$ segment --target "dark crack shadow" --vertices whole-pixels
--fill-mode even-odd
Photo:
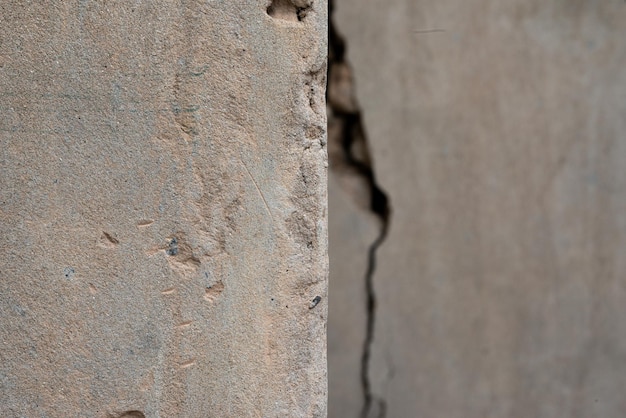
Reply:
[[[379,235],[369,247],[367,268],[364,280],[366,296],[366,336],[363,343],[360,375],[363,398],[361,418],[385,417],[386,413],[386,401],[380,397],[373,394],[369,374],[372,344],[374,340],[376,319],[376,295],[374,285],[374,276],[376,269],[376,257],[378,249],[386,238],[390,222],[391,210],[389,198],[382,188],[377,184],[360,109],[356,100],[352,70],[345,57],[346,47],[344,39],[338,34],[332,18],[333,1],[329,0],[329,47],[327,99],[329,124],[328,129],[328,150],[331,170],[341,177],[350,177],[352,184],[358,183],[358,187],[349,190],[356,202],[376,216],[380,224]]]

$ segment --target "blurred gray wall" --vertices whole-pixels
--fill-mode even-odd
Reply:
[[[374,281],[376,301],[374,338],[366,374],[372,398],[367,416],[439,418],[530,417],[626,417],[626,120],[626,5],[623,1],[447,0],[432,2],[409,0],[336,0],[335,24],[346,40],[377,180],[389,197],[393,210],[388,237],[378,251]],[[329,333],[330,417],[358,417],[362,411],[363,389],[359,374],[366,320],[363,284],[368,247],[376,220],[352,200],[349,188],[338,186],[337,173],[330,173],[331,296]]]

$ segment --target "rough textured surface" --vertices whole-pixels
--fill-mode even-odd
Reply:
[[[372,360],[368,372],[373,394],[386,404],[386,417],[625,417],[623,388],[626,383],[626,259],[623,254],[626,243],[626,71],[626,5],[622,2],[554,1],[499,1],[493,0],[424,2],[393,0],[382,5],[372,0],[337,0],[336,23],[346,39],[379,183],[389,194],[393,212],[388,238],[379,250],[375,281],[377,304]],[[377,405],[372,405],[369,416],[377,416]]]
[[[92,417],[326,416],[326,277],[327,273],[325,108],[326,6],[324,0],[293,2],[246,0],[242,1],[68,2],[0,2],[0,142],[0,251],[0,416]]]

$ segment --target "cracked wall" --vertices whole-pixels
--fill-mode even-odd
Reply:
[[[357,102],[352,68],[347,60],[345,42],[332,20],[333,1],[330,5],[329,55],[327,99],[328,125],[328,143],[330,166],[330,219],[331,231],[342,231],[335,236],[331,235],[331,274],[334,279],[331,290],[331,311],[339,319],[331,323],[329,332],[330,346],[329,360],[331,393],[331,416],[352,416],[358,408],[362,417],[384,415],[385,402],[372,393],[369,371],[371,355],[371,347],[374,340],[376,321],[376,296],[374,286],[377,250],[385,240],[390,220],[391,210],[387,195],[377,184],[360,108]],[[352,238],[356,239],[349,247],[344,244]]]
[[[373,286],[375,323],[367,371],[370,399],[369,416],[422,417],[622,417],[626,412],[623,397],[626,307],[624,248],[626,244],[626,162],[625,47],[626,7],[622,2],[458,1],[424,2],[393,0],[382,5],[372,0],[336,0],[333,19],[347,44],[347,59],[352,67],[330,72],[344,99],[329,99],[332,107],[350,109],[355,84],[361,124],[367,131],[367,152],[358,146],[348,154],[373,160],[377,182],[393,204],[393,215],[384,244],[377,249]],[[368,293],[362,286],[368,267],[368,252],[380,229],[377,217],[371,214],[367,184],[342,168],[330,173],[331,290],[329,336],[330,416],[362,416],[365,394],[358,378],[363,341],[367,341]],[[385,401],[386,409],[376,408],[375,399]]]
[[[0,242],[0,417],[35,416],[156,417],[261,416],[326,416],[326,371],[327,250],[326,203],[326,115],[324,111],[327,41],[327,4],[322,0],[249,0],[238,2],[4,2],[0,7],[0,105],[4,115],[0,122],[0,222],[3,232]]]

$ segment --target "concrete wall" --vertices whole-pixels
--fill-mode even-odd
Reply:
[[[626,417],[623,388],[626,384],[626,144],[626,6],[623,2],[452,0],[429,2],[409,0],[336,0],[335,24],[345,38],[377,182],[389,197],[392,210],[387,238],[377,251],[374,287],[376,300],[374,336],[366,372],[371,398],[365,416],[455,418],[512,417]],[[346,379],[346,372],[333,369],[333,363],[363,342],[363,335],[338,337],[330,346],[330,417],[357,417],[365,400],[357,364],[352,366],[348,399],[332,397],[333,387]],[[360,261],[351,277],[340,268],[331,269],[330,330],[366,326],[367,314],[362,301],[364,285],[355,287],[355,304],[361,304],[361,318],[344,315],[346,299],[334,297],[334,290],[365,276],[366,264]],[[353,205],[354,216],[331,214],[331,239],[341,219],[361,219],[367,210]],[[360,243],[363,238],[337,234],[335,238]],[[331,252],[331,267],[346,257]],[[349,246],[333,242],[330,249]],[[344,199],[352,194],[344,187]]]
[[[326,416],[326,361],[325,352],[327,249],[326,208],[326,120],[324,101],[326,69],[326,5],[324,1],[242,1],[62,1],[40,2],[4,1],[0,4],[0,221],[0,417],[129,417]]]

